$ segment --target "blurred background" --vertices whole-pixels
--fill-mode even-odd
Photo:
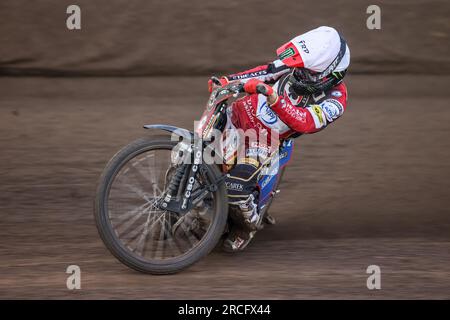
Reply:
[[[338,1],[231,1],[67,0],[3,0],[0,4],[0,232],[0,298],[7,298],[308,298],[449,298],[450,286],[450,113],[449,107],[450,61],[450,5],[446,0]],[[120,147],[145,134],[142,124],[165,123],[190,128],[202,112],[207,96],[207,81],[210,76],[240,71],[274,60],[277,47],[295,36],[322,25],[333,26],[343,34],[351,49],[351,64],[346,80],[349,92],[349,102],[346,114],[323,132],[297,139],[295,154],[287,170],[272,212],[279,223],[260,232],[247,250],[240,255],[227,255],[218,251],[183,273],[168,277],[154,277],[136,273],[117,262],[105,249],[97,234],[92,215],[92,204],[97,180],[105,164]],[[65,268],[71,264],[78,264],[82,271],[82,291],[67,291]],[[374,263],[382,269],[382,290],[370,291],[366,288],[366,267]],[[381,30],[366,29],[367,7],[376,3],[381,9]],[[71,3],[81,7],[81,30],[68,30],[66,9]]]
[[[139,75],[204,75],[238,70],[272,60],[278,47],[298,34],[322,25],[329,25],[338,29],[346,37],[352,52],[352,73],[394,73],[447,74],[449,70],[449,6],[446,0],[397,0],[373,2],[368,0],[312,1],[293,1],[285,0],[268,2],[259,0],[239,1],[168,0],[164,1],[131,0],[126,2],[117,0],[79,0],[75,2],[66,0],[40,0],[32,3],[24,0],[6,1],[0,4],[2,17],[0,39],[0,70],[3,74],[114,75],[120,76]],[[382,30],[368,30],[366,26],[366,8],[373,3],[382,7]],[[81,9],[81,30],[71,31],[66,28],[66,7],[76,3]]]

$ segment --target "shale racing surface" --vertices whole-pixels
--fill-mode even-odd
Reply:
[[[331,127],[319,134],[297,138],[295,152],[272,210],[279,224],[261,231],[245,252],[235,255],[215,251],[209,257],[182,273],[170,276],[154,276],[141,274],[127,268],[113,258],[100,241],[93,221],[92,206],[96,181],[107,160],[125,143],[149,133],[140,128],[146,123],[166,123],[187,127],[200,115],[207,97],[206,78],[0,78],[0,115],[0,298],[266,298],[450,298],[450,144],[449,76],[421,78],[421,86],[415,76],[381,77],[349,76],[349,105],[347,113]],[[66,290],[66,267],[73,264],[81,267],[81,290]],[[377,264],[381,269],[381,290],[368,291],[366,267]]]

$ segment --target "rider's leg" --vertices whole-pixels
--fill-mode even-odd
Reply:
[[[256,229],[256,223],[258,222],[257,199],[257,192],[256,187],[258,175],[260,171],[260,165],[258,161],[252,158],[244,158],[234,167],[230,170],[229,175],[225,181],[228,193],[230,209],[234,214],[231,219],[235,219],[237,223],[243,224],[253,230]]]
[[[260,219],[257,204],[258,198],[258,194],[256,186],[261,167],[260,163],[256,160],[252,158],[244,158],[230,171],[225,183],[227,188],[229,200],[229,213],[233,223],[232,229],[228,237],[225,241],[224,246],[232,250],[239,250],[241,244],[250,238],[252,234],[256,230],[259,219]]]

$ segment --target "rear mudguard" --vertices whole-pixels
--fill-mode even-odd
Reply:
[[[161,124],[155,124],[153,125],[144,125],[143,127],[146,129],[156,129],[166,131],[176,135],[184,138],[185,139],[189,139],[189,141],[193,141],[194,137],[194,133],[186,129],[174,126]]]

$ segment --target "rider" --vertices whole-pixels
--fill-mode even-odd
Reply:
[[[319,131],[341,116],[346,109],[347,91],[343,80],[350,62],[350,52],[345,40],[334,28],[323,26],[295,37],[277,50],[278,59],[270,63],[242,72],[209,80],[208,85],[210,93],[220,80],[221,86],[236,80],[244,83],[244,89],[249,95],[235,101],[231,106],[232,122],[235,127],[243,130],[264,128],[270,131],[276,130],[281,139]],[[260,218],[257,208],[257,180],[263,164],[252,157],[243,157],[230,171],[226,182],[230,207],[230,216],[235,223],[224,244],[225,248],[233,251],[242,249],[244,243],[253,235]],[[248,154],[254,154],[255,150],[247,150]],[[256,148],[263,148],[259,144]]]

